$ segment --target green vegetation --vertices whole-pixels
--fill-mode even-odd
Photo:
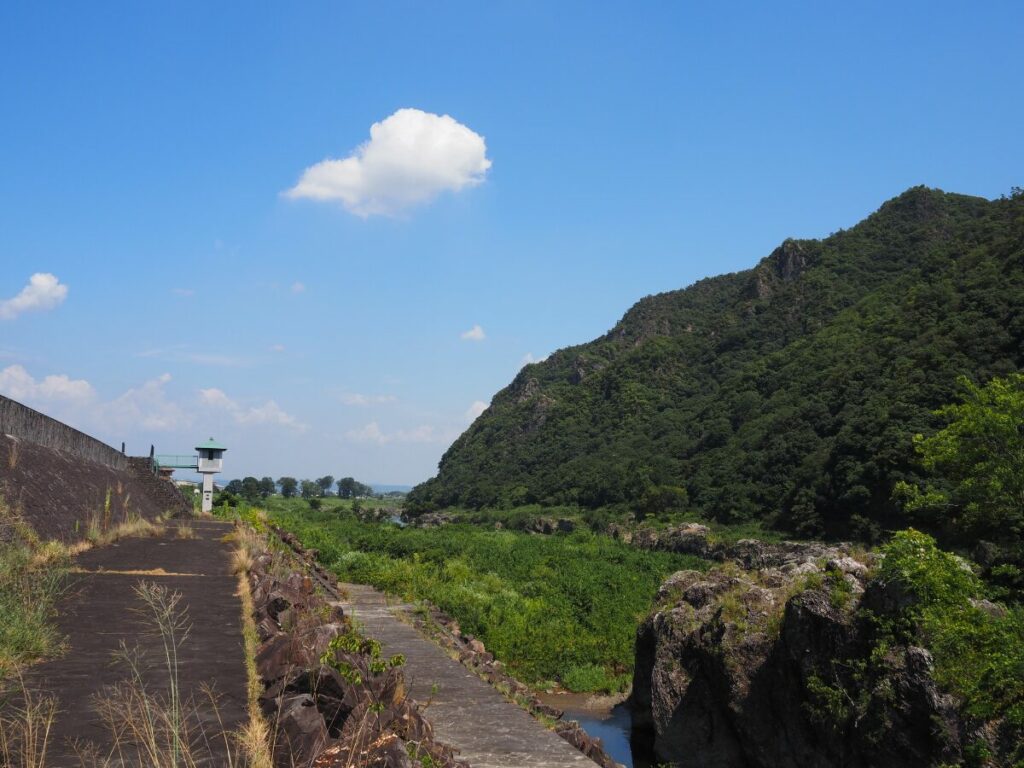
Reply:
[[[0,500],[0,618],[0,681],[16,667],[36,659],[57,653],[63,640],[53,624],[56,602],[63,588],[67,567],[66,558],[60,549],[41,544],[30,528]]]
[[[904,496],[909,510],[930,515],[956,532],[994,539],[1019,539],[1024,532],[1024,385],[1024,374],[1014,374],[1005,378],[996,378],[981,388],[965,378],[960,381],[964,391],[961,403],[943,407],[937,413],[950,423],[931,437],[915,436],[915,443],[925,468],[938,476],[923,489],[907,483],[897,484],[897,493]]]
[[[798,535],[878,538],[883,530],[905,527],[913,518],[892,495],[896,482],[919,483],[921,474],[913,446],[914,434],[932,434],[944,424],[933,411],[954,398],[959,375],[982,382],[1020,370],[1024,364],[1024,258],[1024,193],[991,202],[919,187],[909,190],[854,227],[821,240],[786,241],[754,269],[701,281],[688,288],[642,299],[608,334],[590,343],[558,351],[543,363],[528,365],[444,455],[436,478],[413,489],[407,508],[412,514],[450,507],[507,508],[529,504],[578,506],[618,515],[694,515],[729,523],[758,519]]]
[[[573,533],[543,536],[457,524],[426,530],[362,522],[348,510],[332,506],[315,512],[302,502],[274,497],[267,506],[271,521],[296,533],[306,546],[319,549],[321,561],[345,580],[370,584],[410,600],[427,600],[459,620],[463,632],[474,635],[518,675],[528,682],[556,679],[573,690],[619,690],[627,684],[633,663],[633,642],[638,621],[648,611],[659,584],[668,574],[683,568],[703,568],[706,564],[697,558],[661,552],[645,552],[581,528]]]
[[[963,559],[937,548],[931,537],[911,529],[897,533],[881,550],[884,555],[877,576],[885,582],[898,584],[910,598],[906,607],[894,615],[879,617],[880,637],[877,643],[881,649],[897,642],[923,645],[932,652],[935,662],[935,677],[940,686],[962,698],[965,713],[984,721],[1003,717],[1019,734],[1024,744],[1024,607],[980,602],[987,597],[985,586]]]

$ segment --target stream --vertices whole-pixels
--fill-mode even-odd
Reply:
[[[542,696],[543,701],[564,710],[564,720],[576,720],[590,736],[601,739],[606,752],[617,762],[629,768],[653,768],[659,764],[653,752],[653,736],[648,731],[633,731],[631,710],[626,703],[616,704],[610,708],[598,706],[586,706],[585,702],[574,697],[568,702],[565,696]]]

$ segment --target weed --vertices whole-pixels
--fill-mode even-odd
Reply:
[[[0,499],[0,618],[0,680],[17,665],[55,653],[63,641],[52,622],[57,601],[64,588],[67,560],[65,551],[59,546],[52,547],[41,544],[29,526]]]
[[[255,611],[248,575],[253,559],[253,552],[241,541],[247,538],[243,532],[249,532],[249,528],[237,528],[235,534],[239,545],[233,552],[233,566],[238,576],[238,593],[242,606],[242,628],[247,678],[247,705],[249,720],[238,735],[240,746],[247,759],[248,768],[273,768],[273,759],[270,747],[271,738],[270,729],[260,707],[259,698],[265,688],[254,662],[259,645],[257,629],[253,618]],[[243,560],[249,564],[243,569],[238,567]]]
[[[57,713],[57,702],[53,697],[37,695],[25,685],[20,671],[15,671],[14,678],[18,684],[15,694],[21,703],[11,707],[10,714],[0,709],[0,765],[16,768],[44,768],[51,729]]]
[[[194,768],[208,764],[214,754],[211,738],[223,738],[225,756],[221,764],[229,768],[235,765],[234,746],[221,721],[216,697],[211,689],[203,688],[208,707],[183,696],[180,678],[180,651],[188,636],[191,625],[180,594],[155,583],[141,582],[134,591],[143,606],[139,611],[147,617],[151,632],[158,638],[163,657],[162,668],[166,676],[166,687],[159,692],[152,692],[143,680],[143,670],[151,667],[138,648],[128,648],[122,641],[120,659],[130,673],[127,679],[108,688],[95,698],[95,707],[115,741],[110,756],[97,764],[97,768],[111,768],[125,764],[141,764],[153,768]],[[205,723],[216,722],[220,733],[210,734]]]

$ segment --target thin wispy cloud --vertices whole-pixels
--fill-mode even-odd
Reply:
[[[343,404],[350,406],[365,407],[373,405],[386,404],[395,402],[397,399],[394,395],[386,394],[369,395],[351,392],[340,393],[339,398]]]
[[[377,421],[372,421],[363,426],[346,432],[344,437],[351,442],[362,443],[374,443],[380,445],[385,445],[393,443],[438,443],[449,442],[458,435],[458,431],[448,430],[440,430],[431,425],[421,425],[408,429],[400,429],[390,432],[384,432]]]
[[[487,337],[484,330],[478,323],[471,328],[461,333],[460,338],[464,340],[475,341],[482,341]]]
[[[448,115],[439,115],[412,108],[403,108],[370,127],[370,140],[355,149],[344,159],[326,159],[306,169],[296,185],[284,193],[288,198],[339,202],[350,212],[363,218],[373,215],[396,215],[416,205],[431,201],[443,192],[455,192],[480,184],[492,163],[486,156],[485,138]]]
[[[290,287],[290,291],[294,294],[297,294],[305,292],[306,288],[305,284],[299,281],[295,281]]]
[[[260,405],[252,406],[244,406],[228,396],[224,391],[218,388],[200,389],[200,401],[204,405],[227,412],[238,425],[272,425],[281,426],[298,431],[305,431],[308,427],[295,417],[285,411],[273,400],[269,400]]]
[[[204,352],[196,351],[188,345],[175,345],[167,347],[151,348],[138,353],[137,357],[150,358],[165,362],[182,363],[218,367],[243,367],[251,364],[250,360],[244,358],[212,352]]]
[[[18,294],[11,298],[0,300],[0,319],[13,319],[26,312],[51,310],[61,304],[66,298],[68,291],[68,287],[60,282],[56,276],[50,273],[35,273],[30,278],[28,284],[24,286]]]

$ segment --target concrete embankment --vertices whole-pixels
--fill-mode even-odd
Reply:
[[[50,735],[49,768],[80,767],[78,753],[87,743],[96,746],[102,755],[117,754],[119,749],[129,758],[135,749],[127,742],[118,747],[111,731],[101,717],[96,705],[110,697],[109,686],[132,677],[127,664],[116,660],[123,647],[142,651],[141,671],[146,689],[166,702],[169,693],[168,670],[161,636],[151,611],[136,592],[141,582],[153,583],[181,596],[179,605],[187,619],[187,635],[177,654],[177,680],[183,701],[193,700],[199,709],[198,719],[206,733],[196,751],[209,766],[229,765],[221,732],[236,729],[247,720],[246,675],[236,577],[230,573],[228,545],[221,540],[232,526],[215,521],[191,521],[195,538],[178,538],[172,524],[161,537],[123,539],[111,545],[92,549],[78,556],[70,585],[61,602],[58,621],[60,629],[67,637],[64,655],[31,668],[28,684],[57,698],[59,713]],[[208,685],[218,695],[215,713],[203,689]],[[198,722],[191,729],[198,736]]]
[[[152,520],[161,514],[177,511],[188,512],[192,508],[171,483],[152,474],[146,459],[134,459],[65,424],[0,395],[0,495],[6,504],[22,515],[41,538],[70,541],[84,538],[91,521],[105,529],[136,516]]]

